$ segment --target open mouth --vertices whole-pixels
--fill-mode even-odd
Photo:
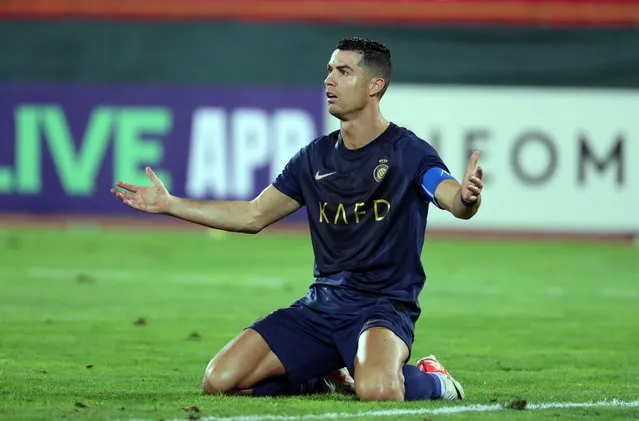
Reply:
[[[331,103],[336,101],[337,97],[335,94],[328,92],[326,94],[328,102]]]

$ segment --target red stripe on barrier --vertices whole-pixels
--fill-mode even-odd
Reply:
[[[396,0],[392,1],[372,0],[366,1],[356,0],[176,0],[5,0],[0,2],[0,18],[48,18],[186,20],[232,19],[240,20],[345,22],[396,23],[490,23],[566,25],[636,25],[639,21],[639,0],[594,1],[580,1],[574,0],[552,1],[546,0],[490,1],[468,0]]]

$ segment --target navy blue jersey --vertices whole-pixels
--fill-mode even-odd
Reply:
[[[273,184],[281,192],[306,206],[315,258],[314,285],[338,286],[373,295],[380,295],[419,313],[418,296],[425,282],[425,274],[421,260],[429,202],[422,189],[422,178],[425,172],[434,167],[449,171],[433,147],[410,131],[392,123],[379,137],[364,147],[354,150],[346,148],[338,131],[319,137],[303,148],[290,160]]]

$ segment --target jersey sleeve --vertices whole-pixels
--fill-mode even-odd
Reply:
[[[289,160],[280,174],[276,178],[272,184],[279,191],[295,200],[304,206],[304,202],[301,185],[301,180],[300,176],[302,172],[304,163],[305,148],[302,148]]]

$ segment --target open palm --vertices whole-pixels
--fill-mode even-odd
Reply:
[[[146,167],[146,173],[153,185],[149,186],[138,186],[119,181],[115,185],[121,189],[112,188],[111,193],[118,197],[122,202],[135,209],[149,213],[166,213],[168,210],[168,206],[170,195],[163,183],[157,177],[150,167]]]

